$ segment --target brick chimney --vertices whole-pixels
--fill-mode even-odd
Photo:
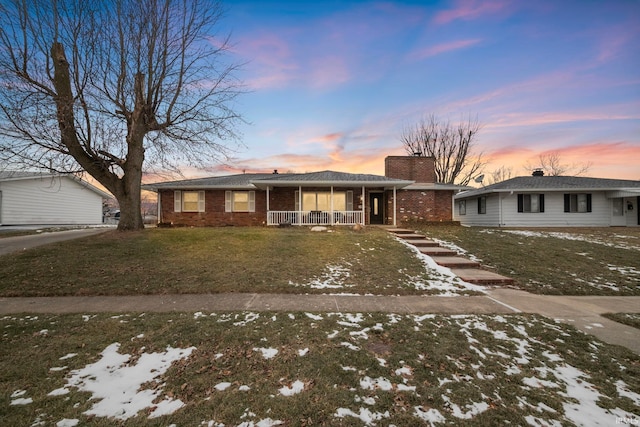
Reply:
[[[434,183],[436,178],[435,173],[435,159],[432,157],[425,157],[424,156],[389,156],[385,158],[385,176],[390,178],[415,181],[417,183]]]

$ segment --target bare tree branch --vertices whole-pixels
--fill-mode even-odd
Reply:
[[[0,133],[0,159],[27,167],[50,167],[60,171],[85,170],[117,197],[121,208],[120,229],[135,229],[143,227],[140,212],[140,185],[144,170],[175,168],[181,164],[203,166],[226,156],[236,136],[235,125],[243,119],[232,108],[234,99],[242,92],[241,84],[233,77],[238,66],[227,63],[228,37],[219,38],[216,31],[223,9],[218,0],[112,0],[101,2],[78,0],[35,1],[29,0],[5,0],[0,5]]]
[[[461,121],[458,125],[453,125],[449,122],[442,122],[436,116],[432,114],[415,125],[404,129],[400,138],[407,153],[413,155],[434,157],[436,177],[437,181],[442,183],[466,185],[472,178],[485,164],[482,153],[474,154],[475,138],[481,127],[477,121],[470,118],[466,121]]]

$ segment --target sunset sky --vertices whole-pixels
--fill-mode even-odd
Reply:
[[[557,150],[565,164],[593,162],[587,176],[640,180],[640,0],[434,1],[321,1],[313,2],[295,1],[227,1],[223,29],[231,31],[234,61],[246,62],[239,76],[250,91],[239,99],[237,109],[249,123],[240,127],[242,147],[224,167],[209,171],[207,175],[278,170],[300,172],[331,170],[358,173],[384,174],[384,156],[406,154],[399,139],[402,130],[430,114],[455,123],[475,116],[483,126],[477,140],[479,149],[489,161],[485,174],[503,166],[511,167],[517,176],[531,173],[523,165],[535,165],[539,155]],[[204,174],[185,170],[186,175]]]

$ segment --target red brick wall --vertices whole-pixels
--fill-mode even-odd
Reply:
[[[385,176],[391,178],[415,181],[417,183],[434,183],[436,178],[435,175],[435,163],[434,158],[430,157],[412,156],[389,156],[385,158]]]
[[[453,191],[415,190],[398,190],[396,194],[397,196],[397,223],[410,222],[435,222],[452,221],[452,203]],[[393,192],[387,192],[388,209],[387,210],[387,221],[390,225],[393,221]]]
[[[249,226],[266,225],[266,191],[255,191],[255,212],[225,212],[225,190],[205,190],[205,212],[174,212],[174,190],[160,191],[161,205],[161,223],[179,226],[227,226],[231,225],[240,226]]]

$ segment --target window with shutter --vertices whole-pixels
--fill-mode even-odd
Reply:
[[[174,212],[181,212],[182,210],[182,196],[181,198],[182,192],[180,191],[174,191]]]
[[[580,193],[576,194],[564,194],[564,212],[573,213],[587,213],[592,212],[592,195],[587,193]]]

